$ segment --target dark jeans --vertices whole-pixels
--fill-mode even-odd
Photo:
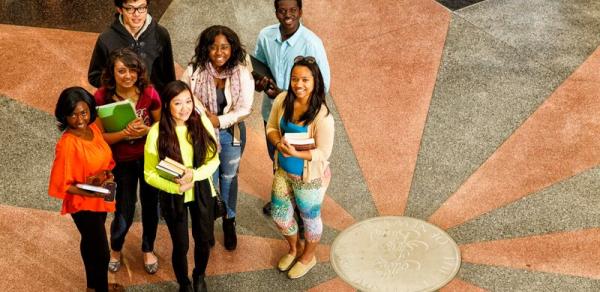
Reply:
[[[105,227],[105,223],[107,214],[104,212],[80,211],[71,215],[81,235],[80,250],[84,264],[87,284],[87,288],[95,289],[95,291],[108,291],[108,276],[109,250]]]
[[[134,217],[137,199],[137,187],[139,181],[140,189],[140,199],[142,211],[142,252],[150,252],[154,250],[154,244],[156,236],[159,217],[158,200],[158,190],[149,185],[145,182],[143,170],[144,164],[143,158],[136,160],[117,163],[113,171],[117,185],[116,200],[116,209],[111,226],[111,248],[115,251],[121,251],[127,234],[132,223]]]
[[[211,195],[210,186],[207,179],[201,182],[196,182],[194,190],[194,201],[184,203],[184,196],[160,192],[160,197],[161,211],[167,225],[172,241],[172,263],[174,272],[178,282],[181,287],[189,287],[191,283],[188,277],[188,271],[187,254],[189,247],[188,211],[191,218],[192,234],[194,241],[194,258],[195,266],[193,270],[193,276],[196,280],[199,276],[204,276],[210,255],[210,251],[209,238],[213,236],[213,208],[214,200]]]

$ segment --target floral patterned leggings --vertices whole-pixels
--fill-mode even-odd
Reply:
[[[323,177],[315,179],[307,183],[303,182],[301,177],[287,173],[282,168],[278,168],[274,175],[271,200],[272,204],[272,217],[281,233],[286,236],[290,236],[298,233],[298,225],[294,217],[294,205],[297,205],[302,219],[305,225],[305,239],[311,242],[316,242],[320,240],[323,228],[321,217],[321,207],[325,193],[330,182],[331,174],[329,167],[325,171]]]

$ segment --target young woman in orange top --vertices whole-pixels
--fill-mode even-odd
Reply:
[[[108,291],[108,274],[109,250],[105,227],[106,213],[115,211],[115,201],[105,201],[104,194],[86,191],[77,187],[76,184],[87,182],[90,177],[103,175],[112,176],[110,172],[115,165],[110,148],[104,140],[99,128],[93,123],[96,117],[94,97],[82,87],[72,87],[64,90],[58,99],[55,110],[55,116],[58,123],[58,127],[63,133],[56,145],[55,158],[51,172],[49,186],[49,195],[63,200],[61,214],[70,214],[81,235],[80,249],[84,264],[88,290],[101,291]]]

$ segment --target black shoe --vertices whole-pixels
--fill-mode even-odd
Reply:
[[[264,214],[268,216],[271,216],[271,204],[272,206],[271,202],[268,202],[268,203],[264,205],[262,209]]]
[[[196,292],[206,292],[208,291],[207,286],[204,275],[198,277],[194,277],[193,282],[193,291]]]
[[[225,249],[228,250],[235,250],[237,246],[237,238],[235,229],[236,221],[235,223],[235,218],[224,218],[223,221],[224,243]]]
[[[181,284],[178,291],[181,292],[192,292],[194,291],[192,287],[191,287],[188,282],[188,284],[183,286]]]

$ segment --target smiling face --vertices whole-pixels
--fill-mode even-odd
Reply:
[[[130,88],[135,85],[138,78],[138,73],[136,69],[130,68],[125,65],[122,61],[117,59],[115,62],[114,71],[114,75],[116,84],[118,89],[126,89]]]
[[[172,99],[169,104],[169,110],[174,121],[178,126],[183,125],[189,118],[191,114],[194,109],[192,97],[188,90],[184,90]]]
[[[314,77],[312,73],[309,68],[305,66],[300,65],[294,67],[291,74],[291,86],[292,90],[298,99],[308,99],[311,95],[314,88]]]
[[[84,130],[88,126],[90,119],[90,111],[89,107],[87,103],[83,101],[76,102],[76,104],[74,109],[72,113],[66,117],[66,120],[69,128],[73,130]]]
[[[217,71],[220,71],[225,64],[229,59],[231,55],[231,46],[229,42],[225,36],[219,33],[214,39],[213,44],[209,46],[209,59],[210,61]]]
[[[302,9],[298,5],[296,0],[285,0],[277,2],[276,12],[276,16],[280,23],[280,28],[283,34],[288,35],[294,33],[298,28],[300,24],[300,19],[302,15]]]
[[[143,26],[145,22],[147,15],[147,11],[148,5],[146,0],[130,0],[125,2],[124,0],[123,7],[117,7],[117,11],[121,14],[123,18],[123,22],[126,28],[131,32],[137,33]]]

